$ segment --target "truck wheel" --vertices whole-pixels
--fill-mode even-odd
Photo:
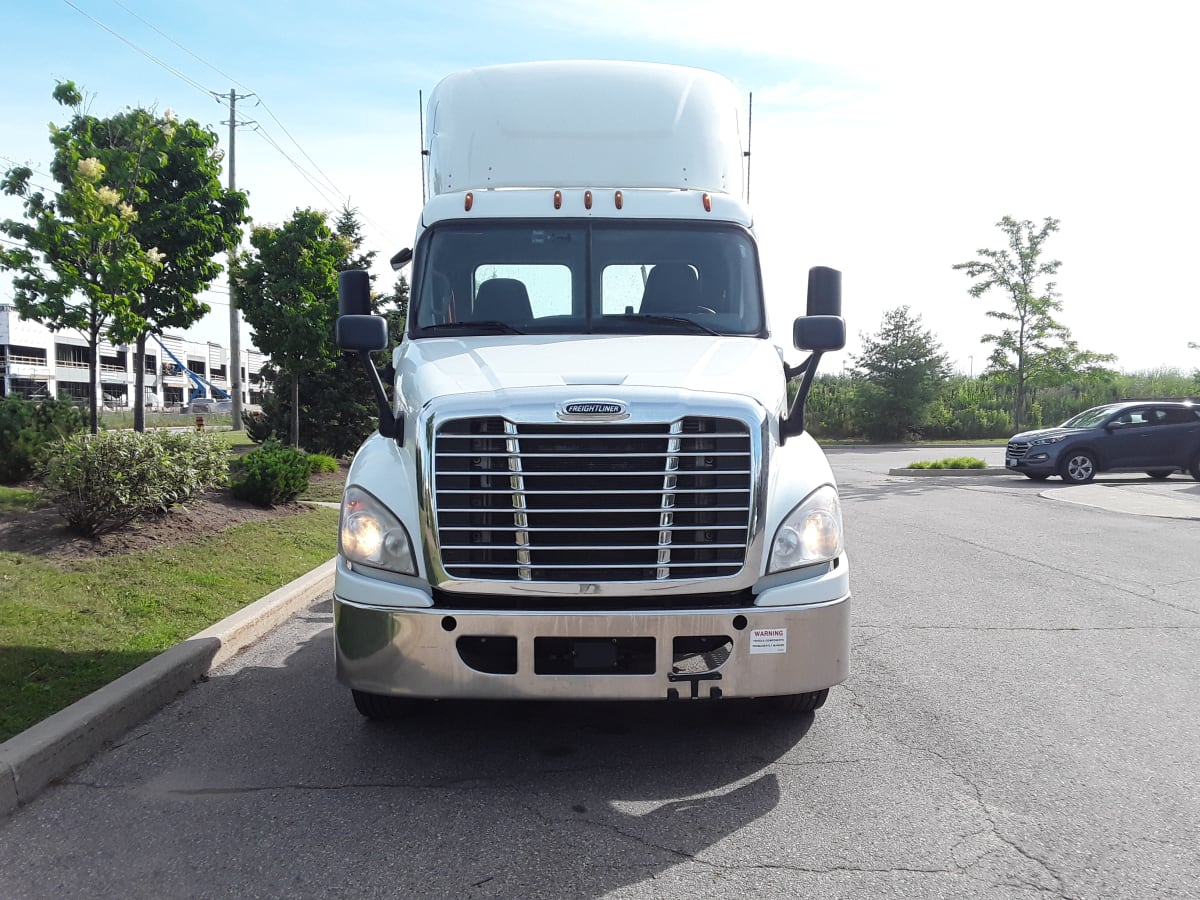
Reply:
[[[829,691],[828,687],[819,691],[790,695],[784,695],[761,698],[761,704],[773,711],[787,713],[798,714],[814,712],[823,706],[826,701]]]
[[[1090,453],[1083,451],[1077,451],[1069,454],[1063,461],[1060,471],[1061,478],[1065,482],[1073,484],[1083,484],[1091,481],[1096,473],[1096,463],[1094,458]]]
[[[1166,479],[1172,474],[1174,470],[1166,469],[1155,470],[1147,471],[1146,474],[1150,477],[1156,479]]]
[[[395,718],[405,711],[409,702],[403,698],[374,694],[357,690],[352,690],[352,696],[356,707],[359,713],[368,719],[383,720]]]

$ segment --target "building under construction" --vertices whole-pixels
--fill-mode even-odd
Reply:
[[[0,303],[0,396],[18,395],[33,399],[51,397],[69,399],[86,406],[88,398],[91,350],[82,335],[69,331],[52,332],[39,322],[22,320],[13,304]],[[191,341],[179,335],[165,334],[146,343],[143,404],[150,409],[178,410],[195,400],[214,400],[232,393],[229,350],[219,343]],[[130,345],[114,345],[103,341],[98,345],[101,406],[111,409],[132,409],[136,402],[135,348]],[[242,351],[240,355],[242,396],[243,403],[260,403],[263,390],[261,371],[266,357],[259,351]]]

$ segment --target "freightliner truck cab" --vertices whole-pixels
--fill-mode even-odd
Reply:
[[[821,354],[845,345],[838,271],[818,267],[807,272],[807,313],[788,323],[789,340],[808,357],[788,367],[767,318],[751,211],[741,199],[744,161],[735,88],[708,71],[655,64],[577,61],[516,64],[467,70],[446,77],[429,97],[426,192],[412,253],[411,301],[402,341],[392,351],[393,385],[385,388],[370,354],[389,349],[386,322],[372,313],[366,272],[342,273],[338,346],[360,354],[379,403],[379,426],[353,460],[343,500],[334,593],[336,672],[365,716],[388,716],[407,698],[699,700],[765,698],[790,710],[812,712],[848,674],[850,590],[837,485],[826,458],[804,428],[804,402]]]

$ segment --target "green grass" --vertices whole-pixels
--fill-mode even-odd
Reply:
[[[223,441],[230,447],[237,447],[256,446],[243,429],[239,431],[220,431],[216,432],[216,436]]]
[[[289,517],[239,525],[188,544],[152,551],[59,565],[34,556],[0,552],[0,742],[109,682],[161,652],[331,558],[336,552],[337,510],[318,508]]]
[[[306,491],[299,495],[298,500],[340,503],[344,489],[344,480],[333,480],[314,483],[311,483]]]
[[[987,467],[985,461],[972,457],[961,456],[934,461],[919,461],[910,463],[906,468],[915,469],[983,469]]]
[[[206,427],[219,426],[230,427],[232,420],[231,413],[214,413],[192,414],[158,412],[147,410],[145,414],[145,423],[147,428],[169,427],[194,427],[197,416],[201,416],[204,420]],[[101,410],[98,417],[102,427],[109,429],[119,429],[132,428],[134,423],[134,414],[132,410]]]
[[[0,486],[0,512],[17,512],[29,510],[40,506],[43,502],[39,493],[35,491],[4,486]]]

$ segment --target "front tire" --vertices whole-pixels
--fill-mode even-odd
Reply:
[[[351,690],[352,695],[355,706],[359,713],[368,719],[377,720],[387,720],[397,718],[409,707],[410,701],[403,698],[369,693],[357,690]]]
[[[819,691],[789,695],[783,695],[760,698],[759,702],[765,708],[773,712],[796,714],[813,713],[825,704],[829,691],[828,687]]]
[[[1096,463],[1095,458],[1091,453],[1084,451],[1076,451],[1071,453],[1063,460],[1060,470],[1060,475],[1063,481],[1072,484],[1084,484],[1091,481],[1096,473]]]

